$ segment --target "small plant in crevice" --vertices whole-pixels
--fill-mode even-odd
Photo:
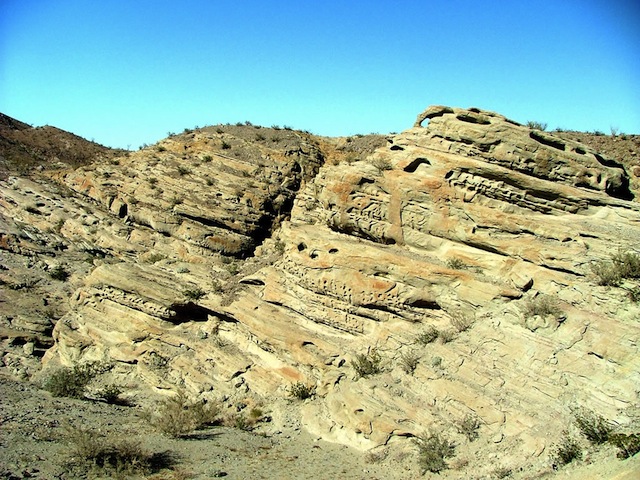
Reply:
[[[455,334],[453,330],[449,329],[448,330],[444,330],[440,331],[438,337],[443,344],[449,343],[455,339]]]
[[[184,166],[180,165],[177,167],[177,171],[180,176],[182,176],[187,175],[191,173],[191,170]]]
[[[553,445],[552,450],[552,460],[554,467],[558,467],[566,465],[573,461],[582,459],[582,448],[575,438],[569,435],[568,431],[563,431],[561,440],[556,444]]]
[[[423,472],[423,474],[427,472],[438,473],[448,468],[446,459],[454,456],[455,452],[455,447],[450,441],[440,434],[423,434],[415,438],[415,442],[418,448],[418,462]]]
[[[439,331],[434,327],[432,325],[428,325],[425,330],[419,333],[415,338],[416,343],[420,345],[425,346],[433,342],[437,339],[439,335]]]
[[[289,396],[296,399],[300,400],[304,400],[312,397],[315,393],[315,387],[307,385],[304,383],[299,381],[292,385],[289,389]]]
[[[379,173],[384,173],[382,172],[386,171],[394,169],[391,163],[389,159],[384,158],[374,158],[371,162],[372,165],[377,169]]]
[[[572,412],[574,417],[574,422],[582,434],[593,444],[599,445],[608,441],[610,436],[613,432],[613,428],[610,422],[600,415],[586,409],[576,409]]]
[[[468,330],[472,327],[474,323],[474,319],[471,317],[459,312],[451,314],[451,318],[450,321],[455,330],[460,333],[464,332]]]
[[[454,257],[447,260],[446,265],[448,268],[457,270],[461,270],[467,268],[467,267],[466,263],[462,260]]]
[[[562,312],[558,305],[558,301],[554,297],[547,295],[538,295],[533,298],[526,301],[522,310],[524,315],[529,316],[533,316],[538,315],[542,317],[552,316],[556,317],[560,316]]]
[[[629,300],[635,303],[640,303],[640,286],[636,286],[628,290],[628,296]]]
[[[371,349],[365,354],[356,354],[352,363],[352,365],[356,373],[356,378],[363,378],[377,374],[382,373],[382,364],[381,366],[382,359],[376,349]]]
[[[416,369],[419,362],[419,355],[412,351],[410,351],[405,353],[401,354],[399,362],[400,366],[404,372],[410,375],[413,374]]]
[[[466,436],[470,442],[475,440],[479,437],[478,430],[480,427],[480,421],[476,415],[471,414],[467,414],[458,424],[458,431]]]
[[[185,288],[182,292],[185,298],[189,300],[196,301],[200,299],[206,295],[206,292],[199,287],[196,287],[192,288]]]
[[[640,278],[640,255],[634,252],[620,251],[611,256],[610,261],[602,260],[597,262],[592,265],[591,269],[597,278],[597,284],[604,286],[619,286],[626,279],[636,279]]]
[[[617,433],[609,436],[608,441],[619,449],[617,456],[618,458],[623,459],[630,458],[640,452],[640,433],[625,434],[621,433]]]

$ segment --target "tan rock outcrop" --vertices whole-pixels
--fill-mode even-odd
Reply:
[[[55,346],[45,355],[46,362],[70,363],[91,359],[112,359],[121,375],[144,388],[168,389],[183,384],[194,394],[234,397],[260,395],[277,412],[296,381],[315,387],[315,397],[299,405],[303,425],[318,436],[364,449],[394,443],[427,430],[443,432],[470,454],[508,458],[511,465],[544,465],[550,448],[571,421],[571,407],[586,406],[625,427],[638,421],[640,306],[630,301],[624,288],[598,286],[591,266],[618,251],[636,251],[640,228],[640,206],[632,197],[625,168],[583,145],[523,126],[491,112],[432,106],[417,118],[414,127],[391,138],[366,159],[321,166],[320,144],[295,144],[283,152],[252,146],[243,137],[204,131],[166,140],[160,153],[140,152],[113,164],[75,170],[64,181],[88,203],[97,202],[93,218],[65,220],[60,232],[66,241],[88,242],[110,255],[81,279],[67,313],[54,327]],[[246,148],[264,164],[259,174],[256,164],[207,149],[223,140],[235,149]],[[469,415],[479,420],[479,439],[471,443],[459,425]],[[361,359],[379,359],[379,372],[368,376],[357,368]],[[547,299],[553,307],[550,313],[536,311],[535,304]],[[495,466],[489,461],[474,466],[475,472],[488,473]],[[186,150],[189,172],[179,173]],[[428,338],[432,328],[440,332],[438,339]],[[228,257],[251,256],[241,262]]]

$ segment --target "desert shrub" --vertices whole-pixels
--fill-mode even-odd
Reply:
[[[66,281],[70,275],[70,274],[63,266],[59,265],[49,270],[49,274],[52,279],[62,281]]]
[[[126,478],[123,476],[146,474],[150,473],[158,467],[158,457],[144,450],[136,439],[122,439],[104,435],[97,431],[81,427],[67,429],[66,436],[72,466],[93,474],[97,468],[108,477],[114,477]]]
[[[585,409],[578,409],[573,412],[575,424],[584,436],[593,444],[602,444],[607,442],[613,430],[612,425],[602,416]]]
[[[215,423],[219,412],[219,406],[214,403],[202,401],[191,401],[184,391],[180,390],[175,396],[166,399],[160,402],[154,413],[148,414],[153,425],[160,432],[168,436],[176,438],[208,425]]]
[[[411,352],[403,353],[400,357],[400,366],[405,373],[409,374],[413,374],[419,362],[419,356],[415,352],[409,351]]]
[[[512,474],[512,470],[510,468],[506,467],[497,467],[493,472],[493,476],[498,479],[503,479],[508,477]]]
[[[72,367],[62,367],[54,371],[49,377],[45,379],[43,386],[45,390],[49,391],[53,396],[62,397],[83,398],[85,394],[87,385],[97,376],[107,371],[109,368],[106,364],[99,362],[91,362],[83,364],[79,364]]]
[[[474,319],[465,315],[461,313],[453,313],[451,317],[450,321],[452,325],[457,331],[461,333],[469,329],[474,324]]]
[[[528,121],[526,125],[527,125],[528,128],[535,129],[543,131],[547,129],[547,123],[540,122],[536,121]]]
[[[640,285],[635,287],[628,290],[628,296],[631,301],[635,303],[639,303],[640,301]]]
[[[356,373],[357,378],[362,378],[380,373],[382,372],[381,360],[382,360],[378,352],[374,348],[365,354],[356,354],[353,362],[353,367]]]
[[[640,433],[628,434],[617,433],[610,435],[608,441],[619,449],[617,456],[618,458],[625,459],[635,455],[640,451]]]
[[[153,252],[148,254],[144,260],[148,263],[154,264],[166,258],[165,257],[165,256],[161,254],[156,252]]]
[[[603,286],[619,286],[622,282],[622,277],[619,272],[611,262],[603,261],[598,261],[591,266],[591,270],[597,276],[597,284]]]
[[[582,457],[582,449],[577,441],[569,435],[567,431],[562,432],[563,437],[559,442],[552,447],[552,459],[555,465],[562,466],[570,463],[575,460],[580,460]]]
[[[371,162],[372,165],[381,173],[388,170],[392,170],[392,166],[391,161],[385,158],[374,158]]]
[[[449,329],[450,330],[444,330],[440,331],[438,335],[443,344],[444,343],[448,343],[454,340],[455,336],[455,335],[454,331]]]
[[[182,293],[187,299],[196,301],[205,296],[206,292],[200,288],[199,287],[196,287],[192,288],[188,288],[184,289]]]
[[[550,316],[557,317],[561,312],[557,300],[553,297],[546,295],[539,295],[526,301],[524,305],[523,312],[526,316],[533,316],[538,315],[543,317]]]
[[[622,278],[640,278],[640,255],[632,252],[618,252],[612,256],[612,262]]]
[[[416,343],[421,344],[419,345],[425,346],[430,343],[434,342],[439,336],[439,332],[436,328],[429,324],[423,332],[419,333],[416,337]]]
[[[479,437],[478,430],[480,427],[480,422],[477,416],[471,414],[467,414],[458,424],[458,431],[466,436],[469,441],[474,441]]]
[[[452,258],[448,260],[447,260],[446,264],[448,268],[461,270],[459,269],[465,269],[467,266],[465,262],[458,258]]]
[[[312,397],[315,392],[315,388],[307,385],[302,382],[297,382],[291,386],[289,390],[289,396],[296,399],[300,400],[304,400]]]
[[[160,145],[158,146],[157,147],[157,151],[160,152],[164,152],[166,151],[166,147],[165,147],[161,145]]]
[[[224,150],[232,149],[230,144],[223,140],[221,144],[221,148]]]
[[[123,393],[123,389],[119,386],[115,384],[108,384],[101,389],[97,392],[97,396],[102,399],[106,402],[110,404],[116,404],[121,403],[119,396]]]
[[[178,174],[181,176],[187,175],[191,173],[191,170],[185,166],[179,165],[177,168]]]
[[[447,468],[445,459],[454,456],[454,446],[444,437],[436,433],[437,434],[426,434],[416,437],[415,441],[418,448],[418,462],[424,474],[428,471],[434,473],[438,473]]]
[[[623,280],[628,278],[635,279],[640,278],[640,255],[634,252],[619,252],[611,256],[611,261],[599,261],[592,265],[592,272],[597,276],[597,284],[607,286],[619,286]]]

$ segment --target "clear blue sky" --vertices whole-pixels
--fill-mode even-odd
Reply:
[[[417,114],[430,104],[483,108],[496,111],[520,122],[534,120],[548,123],[549,127],[610,132],[612,126],[626,133],[640,133],[640,3],[636,0],[469,0],[324,1],[185,0],[0,0],[0,111],[33,125],[54,125],[109,146],[137,148],[189,127],[248,120],[263,125],[280,124],[332,136],[360,133],[401,131],[411,126]]]

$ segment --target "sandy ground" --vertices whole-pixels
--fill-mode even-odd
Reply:
[[[121,478],[182,479],[204,479],[215,478],[242,479],[368,479],[408,479],[420,476],[417,464],[409,459],[384,459],[343,446],[318,440],[302,430],[294,429],[274,435],[261,433],[260,429],[250,432],[228,427],[213,427],[176,439],[160,435],[150,426],[139,408],[66,398],[55,398],[31,384],[19,382],[0,376],[0,479],[36,478],[46,479],[103,478],[105,472],[98,469],[86,472],[71,465],[74,459],[68,432],[75,427],[90,428],[96,435],[108,434],[115,438],[124,438],[139,441],[144,450],[164,458],[159,468],[145,477],[126,474]]]

